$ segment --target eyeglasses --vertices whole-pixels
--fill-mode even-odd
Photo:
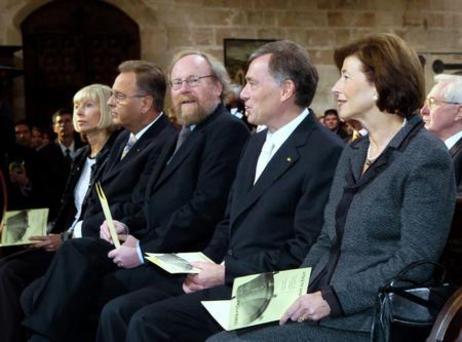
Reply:
[[[427,105],[430,110],[434,110],[439,104],[449,104],[458,105],[462,105],[461,103],[453,102],[446,101],[442,100],[435,99],[434,97],[430,97],[425,100],[425,105]]]
[[[113,97],[115,99],[116,103],[119,103],[126,100],[126,99],[130,98],[145,97],[149,95],[141,94],[127,95],[123,93],[116,91],[112,90],[111,93],[111,97]]]
[[[199,76],[193,75],[188,77],[185,79],[175,79],[170,81],[170,85],[173,90],[178,90],[182,87],[183,83],[186,83],[188,87],[192,87],[190,88],[197,87],[199,84],[201,79],[209,77],[215,77],[215,75],[209,74],[211,75]]]

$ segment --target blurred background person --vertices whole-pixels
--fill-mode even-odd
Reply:
[[[47,145],[47,143],[44,139],[44,136],[43,131],[40,127],[36,126],[32,126],[31,131],[31,140],[30,147],[36,150],[37,151]]]
[[[436,83],[428,94],[424,105],[421,110],[421,114],[425,123],[425,128],[435,135],[444,142],[452,158],[455,171],[455,175],[458,197],[451,228],[450,236],[441,261],[445,265],[447,270],[448,280],[459,286],[462,285],[462,233],[461,229],[462,225],[462,76],[440,74],[435,77]]]
[[[351,139],[351,135],[345,126],[347,125],[344,122],[340,120],[338,113],[336,109],[329,109],[324,112],[323,120],[322,121],[324,126],[340,137],[343,141],[347,142]]]
[[[72,122],[72,111],[65,109],[61,109],[52,115],[53,130],[56,135],[56,140],[38,151],[38,158],[40,165],[38,172],[40,191],[44,197],[44,206],[50,208],[49,217],[50,221],[55,219],[60,205],[60,200],[70,173],[71,164],[77,153],[77,149],[84,145],[78,136],[75,132]]]
[[[31,129],[28,123],[25,120],[21,120],[15,123],[15,129],[16,143],[23,146],[30,147],[31,147]]]

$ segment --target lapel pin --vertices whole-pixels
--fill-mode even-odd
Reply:
[[[287,159],[287,163],[288,161],[289,163],[293,160],[292,159],[291,157],[287,157],[286,161]]]

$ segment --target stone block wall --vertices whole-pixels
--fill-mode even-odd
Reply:
[[[291,39],[305,46],[318,67],[321,81],[313,106],[318,115],[333,104],[330,89],[338,75],[332,60],[333,48],[373,32],[393,32],[401,36],[418,51],[424,53],[431,59],[434,53],[462,53],[462,0],[456,0],[105,0],[124,11],[141,26],[142,57],[156,62],[165,67],[174,53],[179,50],[192,47],[204,50],[223,60],[223,38],[234,38]],[[48,1],[44,0],[0,0],[0,44],[21,44],[20,22],[32,11]],[[431,73],[427,67],[427,81],[431,82]],[[19,99],[22,91],[19,85],[17,90]]]

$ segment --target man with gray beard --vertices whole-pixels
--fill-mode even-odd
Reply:
[[[98,312],[103,304],[110,299],[153,283],[158,270],[151,265],[145,265],[143,256],[145,252],[158,252],[195,251],[203,249],[210,239],[219,220],[223,218],[228,194],[241,151],[249,135],[247,128],[241,121],[229,114],[222,102],[229,86],[229,78],[222,64],[207,54],[196,51],[181,52],[174,58],[170,71],[170,91],[173,108],[182,126],[180,133],[166,144],[146,186],[134,190],[132,201],[114,209],[115,226],[121,240],[126,242],[120,247],[114,249],[106,223],[102,221],[100,239],[78,239],[67,242],[61,248],[35,294],[36,299],[24,323],[36,334],[33,338],[63,341],[75,341],[90,340],[82,337],[81,328],[93,326],[84,320],[89,314]]]

